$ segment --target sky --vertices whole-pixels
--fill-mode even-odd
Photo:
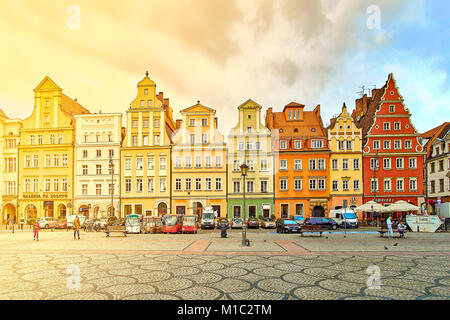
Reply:
[[[124,116],[137,91],[136,85],[145,75],[146,70],[173,107],[174,120],[181,118],[179,111],[199,102],[216,110],[219,121],[219,129],[225,136],[238,120],[236,108],[250,98],[263,106],[262,123],[268,106],[279,112],[292,101],[304,104],[307,112],[320,104],[323,123],[327,125],[331,117],[340,113],[343,102],[352,111],[364,85],[366,93],[385,84],[389,73],[393,73],[406,107],[410,110],[413,124],[420,134],[450,119],[447,113],[450,109],[449,61],[450,37],[449,1],[427,0],[327,0],[314,1],[290,0],[232,0],[222,1],[200,0],[94,0],[2,0],[0,15],[0,108],[11,118],[27,118],[34,109],[34,89],[47,74],[69,96],[93,112],[122,112]]]

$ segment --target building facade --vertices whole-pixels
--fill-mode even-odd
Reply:
[[[18,202],[17,188],[18,182],[18,155],[19,131],[22,127],[22,120],[18,119],[10,119],[0,110],[0,182],[0,196],[1,222],[6,223],[10,217],[14,222],[18,222],[17,212]]]
[[[331,205],[331,209],[352,208],[362,205],[363,192],[362,143],[362,135],[361,130],[356,126],[344,103],[342,111],[336,118],[332,119],[327,131],[329,146],[331,151],[330,156],[330,173],[329,182]]]
[[[171,162],[172,134],[175,128],[172,118],[172,110],[169,105],[169,99],[163,99],[163,92],[156,94],[156,84],[148,76],[148,71],[145,78],[138,83],[137,97],[131,102],[130,107],[127,111],[127,117],[126,134],[121,146],[121,216],[123,217],[129,214],[140,214],[148,216],[159,216],[171,212]]]
[[[172,207],[175,214],[196,214],[201,216],[204,207],[212,207],[219,217],[227,217],[227,186],[226,181],[227,177],[226,166],[226,146],[223,136],[218,129],[218,122],[215,116],[215,110],[198,103],[181,111],[182,119],[177,121],[176,125],[177,129],[173,134],[172,166]]]
[[[427,181],[427,203],[429,204],[428,213],[440,214],[440,208],[443,203],[450,203],[450,124],[447,124],[430,146],[430,153],[426,161],[426,168],[428,177]]]
[[[74,204],[75,212],[91,218],[97,218],[114,215],[120,206],[120,150],[122,139],[122,113],[115,114],[98,114],[76,115],[75,120],[76,125],[75,146],[75,199]]]
[[[35,103],[32,115],[23,121],[23,127],[19,130],[20,136],[20,143],[18,147],[18,185],[19,217],[29,221],[38,217],[64,217],[73,211],[74,161],[75,115],[90,113],[76,101],[65,95],[62,91],[49,77],[45,77],[35,90]]]
[[[275,214],[276,218],[288,218],[292,216],[305,217],[324,217],[328,215],[330,203],[329,196],[329,171],[330,151],[326,134],[320,115],[320,105],[312,111],[304,111],[304,105],[293,102],[284,107],[283,112],[272,112],[272,108],[268,109],[266,115],[266,127],[271,130],[272,138],[272,147],[274,159],[274,170]]]
[[[419,206],[424,202],[423,175],[424,150],[419,140],[419,135],[411,122],[409,110],[405,108],[402,97],[399,92],[392,74],[390,74],[386,83],[383,87],[372,91],[372,97],[364,96],[356,101],[356,111],[354,115],[363,131],[364,202],[372,200],[387,205],[399,200],[403,200]]]
[[[261,106],[252,100],[248,100],[238,107],[239,115],[239,120],[236,126],[230,130],[228,137],[228,150],[227,154],[228,180],[227,186],[228,192],[227,210],[229,219],[236,217],[243,217],[243,188],[246,187],[246,207],[245,209],[246,217],[262,217],[267,218],[271,217],[274,213],[273,168],[273,160],[270,130],[263,125],[261,121]],[[243,180],[240,167],[245,162],[249,168],[246,178],[246,186],[243,185]]]

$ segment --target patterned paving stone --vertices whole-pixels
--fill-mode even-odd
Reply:
[[[177,291],[176,294],[186,300],[211,300],[218,299],[223,293],[220,291],[210,287],[199,286],[195,286],[187,289]]]
[[[252,289],[245,291],[226,294],[231,298],[229,299],[238,300],[280,300],[287,299],[288,295],[289,294],[282,294],[269,292],[260,290],[256,288],[252,288]]]
[[[229,293],[244,291],[249,290],[251,286],[250,283],[244,280],[238,279],[223,279],[225,280],[217,281],[219,282],[209,284],[208,286],[211,287],[218,289],[221,291]]]
[[[150,293],[145,293],[147,294],[139,294],[128,296],[123,298],[123,300],[178,300],[183,299],[180,297],[175,295],[171,295],[155,293],[154,294]]]
[[[178,291],[192,287],[195,283],[191,280],[182,278],[172,278],[167,280],[153,283],[152,285],[157,288],[158,292],[163,293],[172,293],[177,294]]]
[[[264,280],[258,281],[256,285],[260,290],[276,293],[289,294],[292,289],[298,288],[298,285],[293,284],[288,282],[286,282],[280,279],[266,279]]]
[[[361,287],[360,285],[342,280],[331,279],[327,279],[327,280],[320,281],[318,284],[321,288],[346,295],[351,294],[359,295],[361,292]]]
[[[156,293],[156,287],[148,284],[123,284],[121,285],[116,285],[108,287],[103,287],[99,290],[100,289],[96,289],[102,293],[106,293],[110,295],[114,299],[122,299],[128,296],[145,293]]]
[[[295,297],[299,299],[310,300],[336,300],[338,299],[343,295],[338,293],[331,291],[318,287],[313,286],[309,286],[307,287],[299,288],[294,290],[292,293]]]
[[[160,281],[164,281],[171,278],[173,276],[171,273],[164,271],[148,271],[132,277],[139,283],[147,283],[151,284],[151,283]]]
[[[195,283],[200,284],[211,284],[216,283],[222,280],[223,276],[216,274],[218,273],[208,272],[201,272],[201,273],[193,275],[189,275],[185,276],[187,279],[191,280]]]
[[[80,293],[72,293],[65,295],[59,296],[52,299],[53,300],[107,300],[111,299],[109,295],[94,292],[84,293]]]

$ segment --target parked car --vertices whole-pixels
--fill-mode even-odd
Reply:
[[[242,228],[243,226],[243,220],[240,218],[233,218],[231,222],[231,226],[232,230],[234,228]]]
[[[94,223],[94,230],[96,231],[100,230],[105,229],[108,221],[108,218],[106,217],[102,217],[104,218],[97,219]]]
[[[317,225],[324,229],[329,229],[336,230],[338,226],[336,222],[334,220],[327,218],[306,218],[304,224],[305,225]]]
[[[58,221],[55,226],[56,229],[66,229],[67,227],[67,221],[65,220],[63,221]]]
[[[351,209],[341,208],[343,209],[331,210],[329,216],[329,217],[333,219],[338,225],[340,227],[344,228],[344,227],[348,228],[355,227],[353,228],[358,228],[359,224],[357,217],[354,211]],[[345,221],[345,226],[344,224]]]
[[[57,218],[51,217],[42,217],[38,219],[39,226],[40,228],[44,228],[46,229],[53,228],[51,229],[55,228],[58,223],[58,222]]]
[[[252,217],[247,220],[247,227],[250,228],[259,228],[259,220],[256,218]]]
[[[277,233],[286,233],[299,232],[301,228],[301,227],[296,221],[288,219],[278,219],[276,222],[276,229]]]
[[[224,218],[222,218],[218,220],[217,224],[217,228],[220,229],[224,228],[228,229],[230,227],[230,223],[229,223],[228,219]]]
[[[143,219],[143,227],[144,233],[162,233],[162,218],[160,217],[145,216]]]
[[[195,215],[185,215],[183,216],[182,227],[182,233],[197,233],[197,216]]]
[[[267,229],[274,229],[276,228],[276,224],[274,220],[267,218],[263,218],[261,222],[261,227]]]

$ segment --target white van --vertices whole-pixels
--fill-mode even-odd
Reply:
[[[74,219],[75,220],[77,215],[67,215],[66,218],[67,224],[67,228],[72,228],[73,224]],[[80,228],[82,227],[86,220],[86,216],[79,214],[78,217],[80,221]]]
[[[359,224],[357,217],[355,213],[352,209],[348,209],[341,208],[343,209],[330,210],[329,218],[333,219],[340,227],[344,227],[344,220],[346,223],[345,227],[349,228],[352,227],[358,228]]]

